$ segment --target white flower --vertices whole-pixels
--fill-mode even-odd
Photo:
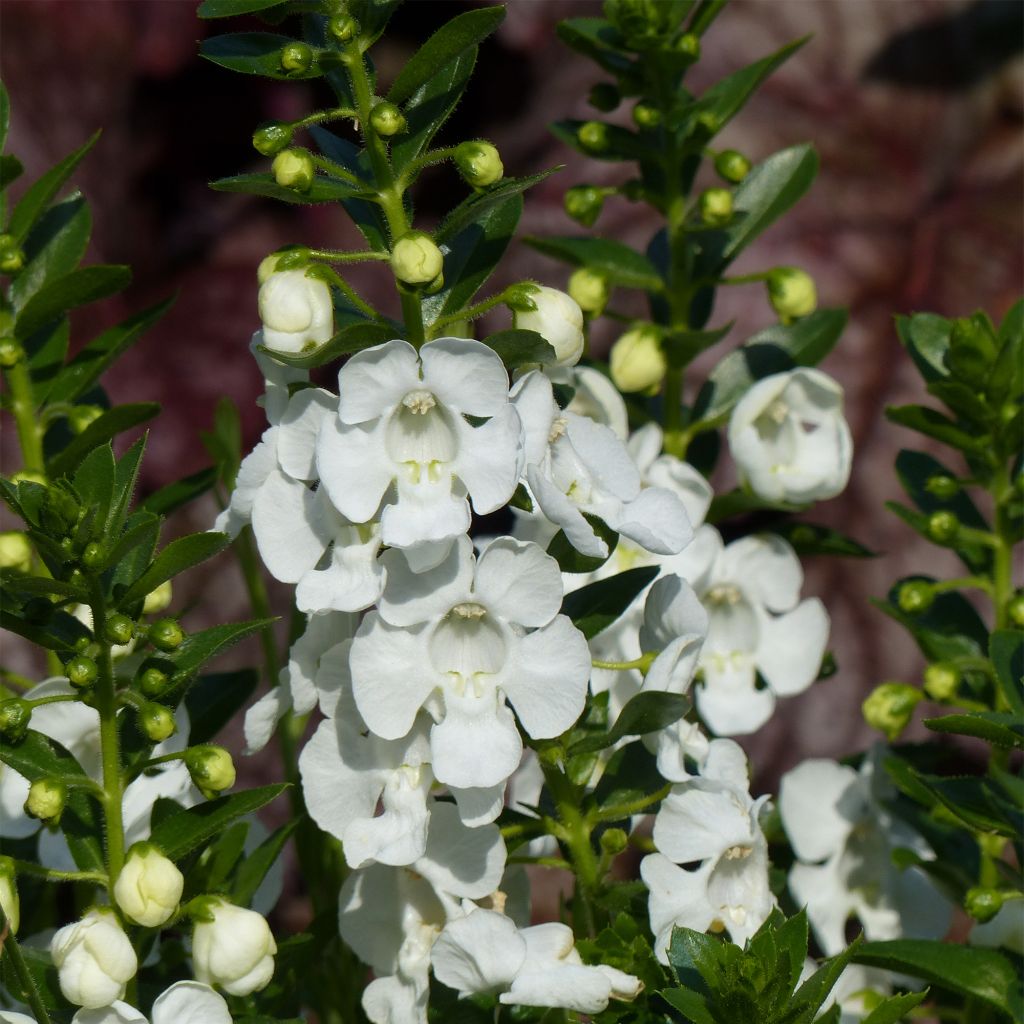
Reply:
[[[264,343],[268,349],[286,353],[298,353],[317,346],[329,340],[333,334],[333,304],[328,284],[322,279],[308,274],[306,269],[291,269],[273,273],[261,284],[258,295],[258,307],[263,326]]]
[[[968,937],[968,943],[977,946],[1008,949],[1024,957],[1024,899],[1011,899],[1006,901],[992,919],[983,923],[975,923]]]
[[[947,932],[952,908],[920,868],[898,869],[891,856],[896,847],[908,848],[926,860],[935,856],[924,840],[906,824],[893,817],[881,802],[887,786],[880,770],[880,747],[866,757],[860,771],[827,759],[808,759],[781,778],[779,811],[798,860],[789,875],[789,888],[797,902],[807,906],[808,917],[824,953],[832,956],[846,947],[845,926],[850,915],[858,917],[868,939],[883,940],[901,937],[939,938]]]
[[[714,740],[711,744],[701,777],[673,787],[655,818],[654,841],[659,852],[643,859],[640,873],[650,892],[649,913],[658,959],[666,963],[672,929],[677,926],[698,930],[726,930],[735,944],[743,945],[768,917],[775,903],[768,884],[767,844],[758,822],[758,813],[766,798],[751,799],[744,753],[732,740]],[[697,868],[687,869],[677,865],[699,862]]]
[[[219,898],[210,898],[206,909],[212,920],[196,920],[192,942],[192,957],[196,979],[204,984],[218,985],[231,995],[246,996],[265,987],[273,976],[276,944],[265,918],[254,911],[239,907]]]
[[[567,407],[568,411],[591,419],[610,428],[624,442],[629,435],[627,410],[621,395],[609,378],[595,368],[576,366],[560,372],[565,375],[564,382],[574,389],[573,397]],[[548,376],[557,382],[562,382],[562,377],[549,370]]]
[[[184,877],[177,867],[153,845],[139,842],[131,847],[114,887],[114,897],[119,907],[130,920],[145,927],[155,927],[166,922],[177,908],[183,891]]]
[[[640,473],[622,442],[609,427],[569,411],[560,411],[553,397],[551,381],[536,370],[523,376],[513,390],[513,400],[524,424],[527,484],[541,512],[564,531],[569,542],[584,554],[604,558],[609,554],[607,546],[584,517],[584,513],[599,517],[614,530],[652,552],[671,555],[680,551],[692,538],[692,528],[682,504],[674,494],[660,487],[643,487]]]
[[[138,966],[135,950],[110,909],[93,909],[78,921],[59,929],[51,939],[50,951],[53,962],[57,969],[61,991],[71,1003],[90,1008],[105,1006],[123,997],[127,982],[134,977]]]
[[[452,539],[466,532],[470,524],[469,499],[478,513],[492,512],[506,503],[514,491],[522,466],[521,429],[518,415],[508,400],[508,375],[499,357],[482,343],[468,339],[442,338],[424,345],[419,353],[408,342],[397,340],[356,353],[339,372],[340,413],[321,430],[317,451],[318,474],[333,505],[352,522],[364,523],[376,517],[380,508],[382,543],[406,550],[418,570],[434,567],[445,555]],[[486,419],[482,425],[472,426],[467,417]]]
[[[892,994],[892,976],[884,970],[864,967],[850,963],[844,970],[829,993],[822,1007],[822,1012],[829,1009],[838,1002],[841,1012],[837,1024],[860,1024],[877,1003],[877,997]],[[809,957],[804,963],[800,976],[801,984],[809,979],[821,966]]]
[[[828,639],[829,619],[821,600],[814,598],[798,601],[804,575],[798,558],[788,542],[772,534],[745,537],[724,547],[719,536],[707,528],[709,538],[719,550],[705,576],[693,583],[709,615],[709,626],[700,661],[704,682],[696,691],[697,708],[710,729],[721,736],[753,733],[771,717],[778,696],[791,696],[806,690],[817,677]],[[758,673],[768,685],[761,689],[755,687]]]
[[[728,430],[730,449],[741,474],[756,493],[767,500],[803,504],[836,496],[844,489],[849,478],[852,458],[852,437],[842,412],[843,392],[839,384],[820,370],[798,368],[766,377],[753,385],[739,401],[732,412]]]
[[[466,907],[467,915],[450,920],[432,948],[432,966],[438,979],[464,996],[500,992],[499,1001],[504,1004],[562,1008],[592,1015],[603,1011],[611,998],[633,999],[641,992],[642,984],[638,978],[604,965],[585,966],[575,946],[572,930],[561,923],[549,923],[518,929],[510,918],[490,910]]]
[[[71,1024],[232,1024],[232,1018],[227,1004],[223,997],[208,986],[194,981],[180,981],[170,986],[154,1001],[150,1020],[130,1005],[121,1001],[116,1001],[107,1007],[77,1011]]]
[[[546,286],[534,285],[528,296],[536,308],[527,312],[515,312],[514,319],[514,328],[538,332],[554,348],[557,366],[570,366],[578,362],[584,351],[583,314],[578,304],[566,293]]]
[[[352,646],[351,666],[356,704],[370,730],[387,740],[406,736],[420,708],[426,706],[436,721],[431,731],[431,761],[436,779],[456,787],[490,787],[504,782],[518,767],[523,745],[507,698],[526,732],[536,739],[560,735],[583,711],[591,658],[584,638],[567,617],[558,614],[563,594],[558,564],[535,545],[503,537],[491,543],[474,565],[471,540],[461,536],[441,564],[426,573],[412,573],[399,552],[387,552],[383,557],[390,577],[378,610],[367,615]]]

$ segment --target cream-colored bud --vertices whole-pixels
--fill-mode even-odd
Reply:
[[[26,535],[18,531],[5,531],[0,534],[0,568],[26,573],[30,571],[32,558],[32,547]]]
[[[246,996],[265,987],[272,978],[277,947],[267,922],[260,914],[234,905],[220,898],[209,898],[202,909],[202,917],[195,923],[192,946],[194,973],[197,980],[210,985],[218,985],[231,995]]]
[[[271,170],[278,185],[301,192],[308,191],[312,184],[315,173],[315,169],[312,158],[308,151],[298,148],[289,148],[278,153],[273,160]]]
[[[623,392],[656,392],[664,379],[667,369],[667,361],[662,349],[658,332],[649,326],[639,326],[628,331],[615,342],[610,353],[610,371],[613,382]]]
[[[231,756],[224,748],[212,745],[203,745],[189,748],[184,759],[186,765],[195,784],[204,794],[217,793],[232,787],[235,783],[236,773]]]
[[[142,842],[135,844],[129,849],[125,863],[114,886],[114,897],[118,906],[129,919],[145,927],[156,927],[168,921],[177,908],[183,891],[184,877],[177,867],[152,844]]]
[[[556,356],[555,366],[572,366],[578,362],[584,352],[583,313],[577,302],[564,292],[544,286],[533,285],[528,294],[534,309],[525,311],[515,311],[514,326],[519,329],[536,331],[553,347]]]
[[[443,254],[430,236],[420,232],[412,232],[399,239],[394,246],[391,257],[391,265],[396,278],[403,283],[413,286],[420,286],[429,284],[439,276],[443,269]]]
[[[767,279],[767,286],[770,303],[778,315],[786,321],[807,316],[817,308],[817,298],[815,284],[813,278],[803,270],[793,267],[781,267],[771,271]]]
[[[147,615],[155,614],[164,610],[170,605],[172,597],[172,584],[169,579],[147,594],[144,600],[143,613]]]
[[[61,991],[70,1002],[88,1008],[105,1007],[124,996],[127,982],[135,975],[138,966],[135,951],[110,908],[98,908],[90,911],[80,920],[57,931],[51,940],[50,953],[58,974]]]
[[[31,817],[46,821],[59,819],[67,801],[67,789],[63,782],[58,779],[44,777],[32,782],[24,808],[26,813]]]
[[[609,287],[606,278],[602,275],[584,266],[575,270],[568,280],[568,294],[580,307],[585,314],[596,317],[602,313],[608,301],[609,295]]]
[[[333,333],[333,304],[329,287],[323,279],[308,275],[304,269],[290,269],[271,274],[260,287],[258,297],[259,314],[263,323],[263,339],[266,346],[275,351],[294,353],[313,348],[329,340]]]
[[[0,857],[0,910],[2,910],[12,934],[16,934],[20,924],[20,905],[16,882],[16,875],[13,860],[9,857]]]

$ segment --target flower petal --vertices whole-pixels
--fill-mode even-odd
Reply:
[[[589,473],[595,485],[602,491],[624,502],[632,501],[639,495],[641,488],[640,475],[625,446],[610,428],[584,417],[566,414],[566,434],[578,457]]]
[[[243,754],[248,755],[256,753],[265,747],[275,732],[278,723],[291,708],[290,692],[286,686],[278,685],[270,690],[246,711],[244,722],[244,733],[246,744]]]
[[[674,493],[659,487],[647,487],[633,500],[625,503],[613,522],[609,519],[609,525],[648,550],[658,554],[669,555],[677,554],[692,540],[694,532],[683,504]]]
[[[707,899],[707,880],[709,868],[687,871],[673,863],[664,855],[656,853],[644,858],[640,866],[641,877],[649,890],[648,909],[651,929],[655,936],[655,953],[660,963],[668,964],[668,950],[674,926],[686,927],[701,932],[706,930],[714,918],[714,911]]]
[[[474,585],[475,595],[492,613],[503,619],[529,627],[540,627],[550,622],[558,612],[563,598],[563,584],[557,561],[535,544],[520,542],[510,537],[501,537],[491,542],[478,560]]]
[[[426,852],[414,865],[415,870],[431,883],[435,889],[453,896],[480,899],[493,892],[500,884],[506,861],[506,850],[499,829],[492,824],[470,829],[462,824],[456,807],[452,803],[434,803]]]
[[[431,951],[431,963],[436,977],[445,985],[459,992],[460,996],[484,994],[509,987],[526,958],[526,941],[521,938],[513,921],[504,915],[485,909],[476,909],[464,917],[448,922]]]
[[[807,759],[781,777],[778,805],[783,824],[797,857],[804,861],[820,861],[840,851],[865,808],[857,773],[851,768],[828,759]]]
[[[374,518],[385,494],[394,479],[394,468],[386,453],[384,442],[385,422],[360,426],[346,426],[333,419],[324,424],[318,435],[316,455],[317,473],[334,507],[352,522],[363,523]]]
[[[759,672],[779,696],[791,696],[805,691],[817,678],[828,641],[830,622],[824,606],[818,598],[809,598],[791,612],[768,620],[762,624],[761,639],[755,656]]]
[[[373,536],[370,540],[360,543],[343,544],[335,540],[330,561],[323,569],[310,569],[300,578],[296,591],[296,604],[300,611],[311,613],[333,610],[347,612],[359,611],[372,605],[380,598],[386,579],[385,567],[376,557],[380,547],[380,536]]]
[[[495,417],[508,402],[509,386],[508,375],[499,355],[483,343],[472,339],[447,337],[428,342],[419,349],[423,367],[422,387],[434,393],[443,405],[464,414],[481,417]]]
[[[387,552],[380,558],[388,573],[388,584],[381,598],[379,610],[382,619],[394,626],[410,626],[439,618],[447,614],[454,605],[470,599],[474,569],[472,542],[467,536],[459,536],[444,559],[437,567],[423,572],[412,571],[402,551],[393,550]]]
[[[522,753],[522,742],[513,716],[496,690],[491,686],[480,698],[469,694],[459,696],[449,690],[445,694],[445,713],[443,721],[434,726],[431,733],[432,763],[436,779],[449,785],[464,788],[475,786],[490,787],[503,783],[518,767]]]
[[[503,810],[506,783],[503,782],[491,787],[477,787],[463,788],[448,786],[455,799],[462,822],[470,828],[493,822]]]
[[[609,553],[607,545],[604,540],[598,537],[577,506],[570,501],[536,466],[527,465],[527,477],[530,488],[544,515],[564,531],[566,537],[574,548],[584,554],[599,558],[607,558]]]
[[[500,408],[496,414],[480,427],[473,427],[463,421],[458,427],[460,440],[459,453],[452,468],[468,491],[477,514],[485,514],[495,511],[507,503],[514,492],[523,468],[522,428],[518,414],[513,406],[507,405]]]
[[[332,538],[329,528],[321,514],[315,491],[276,469],[269,476],[255,496],[252,513],[252,526],[261,557],[269,572],[281,582],[296,583],[320,560]]]
[[[366,423],[381,416],[396,406],[407,392],[421,386],[419,359],[415,348],[404,340],[393,340],[357,353],[348,360],[339,373],[339,419],[342,424],[352,425]]]
[[[152,1010],[152,1024],[231,1024],[232,1018],[227,1004],[223,997],[208,986],[194,981],[180,981],[170,986],[155,1000]]]
[[[298,480],[309,481],[316,479],[317,474],[315,462],[316,440],[322,425],[337,413],[338,398],[326,390],[315,388],[306,388],[292,395],[278,428],[277,455],[280,467],[290,476]]]
[[[722,736],[742,735],[754,732],[770,718],[776,703],[775,695],[769,688],[756,689],[753,665],[749,658],[737,658],[720,665],[704,656],[702,663],[704,683],[696,689],[696,704],[700,714],[712,732]]]

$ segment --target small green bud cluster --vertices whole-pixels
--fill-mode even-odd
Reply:
[[[657,107],[652,104],[642,102],[635,105],[632,112],[632,117],[635,124],[641,129],[650,130],[657,128],[661,124],[662,118],[661,112]]]
[[[923,687],[926,694],[935,701],[942,702],[952,702],[956,697],[960,681],[960,673],[955,666],[938,662],[929,665],[924,672]]]
[[[997,890],[983,887],[973,887],[966,893],[964,907],[968,914],[980,923],[988,922],[997,914],[1004,904],[1004,895]]]
[[[564,207],[567,214],[574,220],[584,226],[589,227],[595,223],[602,209],[604,201],[604,191],[594,186],[588,185],[579,185],[568,189],[564,197]]]
[[[138,690],[147,698],[157,698],[166,692],[173,684],[174,665],[170,663],[153,657],[143,662],[136,676],[135,683]]]
[[[12,275],[20,271],[24,263],[25,256],[16,239],[13,235],[5,233],[0,235],[0,274]]]
[[[0,340],[0,368],[10,369],[17,365],[25,356],[24,350],[14,337],[2,337]]]
[[[889,741],[896,740],[909,723],[915,707],[922,699],[922,692],[907,684],[896,682],[888,682],[880,685],[866,698],[862,705],[863,716],[868,725],[884,733]]]
[[[953,512],[946,510],[940,510],[931,514],[928,519],[927,528],[929,538],[939,544],[950,545],[956,540],[960,529],[960,523],[958,518]]]
[[[404,131],[406,127],[406,120],[397,106],[390,102],[382,100],[373,107],[370,113],[369,122],[376,134],[385,138],[389,138]]]
[[[693,62],[699,60],[701,53],[701,43],[700,38],[696,33],[683,33],[676,41],[675,46],[676,51],[686,57]]]
[[[638,49],[646,49],[663,41],[674,33],[677,27],[674,6],[661,0],[605,0],[604,15],[622,35],[630,45]]]
[[[139,726],[144,735],[152,742],[159,743],[174,735],[177,730],[177,724],[170,709],[163,705],[155,702],[147,702],[138,710],[138,720]]]
[[[956,479],[944,474],[935,474],[926,481],[925,488],[927,492],[944,501],[950,500],[960,492],[960,484]]]
[[[328,33],[339,43],[347,43],[359,33],[359,23],[349,15],[340,15],[331,18],[328,24]]]
[[[74,434],[81,434],[87,427],[104,413],[104,409],[97,405],[80,405],[72,408],[69,412],[67,418],[68,426]]]
[[[32,705],[20,698],[11,698],[0,702],[0,735],[8,742],[14,744],[20,743],[24,739],[30,724],[32,715]]]
[[[175,651],[185,641],[185,634],[177,620],[172,618],[162,618],[151,624],[148,630],[147,637],[149,641],[154,647],[163,652],[168,653]]]
[[[104,635],[107,641],[116,645],[126,645],[134,638],[135,624],[129,616],[118,613],[108,617],[104,625]]]
[[[99,670],[96,662],[93,658],[83,655],[75,655],[64,664],[64,672],[73,686],[80,689],[87,689],[94,685],[99,675]]]
[[[1015,628],[1024,629],[1024,593],[1017,592],[1009,601],[1007,605],[1007,614],[1011,623]]]
[[[601,153],[606,151],[610,145],[609,128],[605,123],[597,121],[589,121],[582,124],[577,131],[577,140],[583,149],[591,153]]]

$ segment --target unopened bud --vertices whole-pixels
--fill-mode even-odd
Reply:
[[[905,612],[913,615],[923,613],[929,609],[934,601],[935,594],[932,585],[923,581],[917,580],[905,582],[901,585],[897,594],[897,602],[900,609]]]
[[[947,510],[935,511],[929,518],[927,526],[928,536],[937,543],[947,545],[953,542],[959,533],[960,525],[958,517],[952,512]]]
[[[83,689],[92,686],[98,678],[98,666],[94,660],[86,656],[76,655],[66,662],[64,668],[65,674],[73,686]]]
[[[720,188],[709,188],[700,195],[699,206],[702,221],[706,224],[716,226],[724,225],[731,219],[733,211],[733,195],[728,189]]]
[[[145,927],[156,927],[167,922],[177,909],[184,888],[184,878],[179,869],[155,845],[140,841],[129,848],[123,867],[114,886],[113,894],[118,906],[130,920]]]
[[[960,681],[960,671],[953,666],[939,662],[929,665],[924,672],[923,687],[927,695],[934,700],[944,702],[953,700],[956,696]]]
[[[9,369],[13,367],[25,357],[25,352],[21,345],[12,337],[4,337],[0,339],[0,368]]]
[[[401,282],[414,287],[426,285],[435,280],[442,271],[444,259],[443,254],[430,236],[420,232],[411,232],[398,239],[393,248],[391,258],[391,266],[396,278]]]
[[[661,346],[660,336],[656,330],[649,326],[638,326],[626,332],[613,345],[609,356],[611,377],[617,388],[624,393],[638,392],[653,393],[660,387],[667,371],[667,361]]]
[[[280,53],[280,66],[287,74],[301,74],[308,70],[313,65],[314,55],[312,49],[305,43],[298,41],[293,41],[283,46]]]
[[[965,909],[970,916],[981,923],[989,922],[996,915],[1003,905],[1005,897],[998,891],[990,888],[974,887],[967,891],[964,904]]]
[[[67,415],[68,426],[74,434],[80,434],[93,422],[104,414],[104,409],[97,405],[80,405],[71,409]]]
[[[571,366],[576,364],[582,356],[585,346],[583,313],[578,304],[566,293],[546,286],[530,285],[528,294],[533,310],[516,310],[513,318],[515,328],[536,331],[551,345],[555,353],[555,364],[559,366]]]
[[[283,122],[269,122],[258,127],[253,134],[252,141],[254,148],[264,156],[274,156],[291,143],[293,136],[293,129],[291,125]]]
[[[609,112],[615,109],[621,101],[621,96],[617,87],[613,83],[602,82],[594,85],[589,92],[588,101],[591,106],[603,112]]]
[[[405,130],[406,126],[406,120],[397,106],[387,101],[381,101],[374,106],[369,117],[370,124],[375,132],[382,137],[391,137]]]
[[[890,682],[881,684],[866,698],[862,705],[863,716],[868,725],[884,733],[890,741],[896,740],[909,723],[914,709],[922,698],[921,692],[915,688],[903,683]]]
[[[926,480],[925,490],[941,500],[948,501],[957,495],[960,490],[960,484],[956,479],[944,474],[935,474]]]
[[[581,147],[589,152],[598,153],[603,152],[609,148],[609,135],[608,126],[602,122],[594,121],[589,121],[582,124],[577,131],[577,139]]]
[[[0,568],[13,570],[20,573],[30,572],[33,552],[31,544],[26,535],[19,531],[5,531],[0,534]]]
[[[121,927],[113,910],[109,907],[93,908],[79,920],[60,929],[54,935],[50,944],[50,955],[57,970],[61,991],[67,1000],[89,1010],[98,1010],[124,998],[127,983],[135,976],[138,968],[137,957],[131,942]],[[99,1013],[88,1016],[109,1019],[104,1010],[103,1018]]]
[[[601,834],[600,841],[602,851],[611,856],[615,856],[624,851],[628,845],[628,835],[622,828],[609,828]]]
[[[20,698],[11,698],[0,702],[0,735],[8,742],[14,744],[20,743],[24,738],[28,730],[32,715],[32,706],[26,701]]]
[[[123,646],[131,641],[134,635],[135,624],[129,616],[122,614],[115,614],[108,617],[104,626],[104,636],[110,643]]]
[[[571,187],[565,194],[564,201],[564,207],[567,214],[573,219],[584,226],[590,227],[595,223],[602,209],[604,201],[604,194],[601,189],[587,185]]]
[[[62,536],[68,534],[75,525],[81,508],[74,496],[67,491],[59,487],[50,487],[44,500],[41,513],[41,522],[45,529]]]
[[[656,107],[650,104],[644,103],[639,103],[634,106],[632,113],[632,117],[635,124],[642,129],[652,129],[657,127],[661,123],[662,117],[660,110]]]
[[[164,693],[169,687],[171,682],[169,673],[157,663],[147,662],[143,666],[137,677],[137,685],[140,692],[145,696],[151,698],[157,697]]]
[[[144,601],[143,608],[143,613],[147,615],[155,614],[167,608],[171,602],[172,594],[172,582],[168,580],[161,584],[147,595]]]
[[[192,946],[193,965],[196,979],[204,984],[218,985],[231,995],[246,996],[265,987],[271,980],[274,970],[274,959],[277,949],[272,933],[265,919],[257,912],[236,906],[218,897],[211,897],[201,901],[193,933]]]
[[[186,635],[177,621],[172,618],[164,618],[155,622],[149,627],[148,636],[149,642],[160,651],[169,652],[176,650],[183,642]]]
[[[715,170],[721,178],[735,184],[741,183],[750,171],[751,167],[750,161],[741,153],[734,149],[728,149],[720,152],[716,157],[714,163]]]
[[[1009,601],[1007,605],[1007,612],[1009,619],[1013,626],[1019,629],[1024,629],[1024,594],[1018,592]]]
[[[609,299],[609,287],[606,278],[601,274],[586,267],[582,267],[573,272],[569,279],[567,289],[569,295],[579,306],[584,313],[592,317],[601,315]]]
[[[334,39],[341,43],[345,43],[355,37],[359,30],[358,22],[352,17],[345,15],[342,15],[331,18],[328,24],[328,31]]]
[[[83,549],[79,559],[81,565],[86,569],[94,572],[102,569],[106,560],[106,553],[102,545],[97,542],[89,542]]]
[[[24,264],[24,253],[18,244],[17,240],[12,234],[0,234],[0,273],[7,274],[16,274]]]
[[[138,717],[139,726],[144,735],[153,743],[160,743],[172,736],[177,730],[177,724],[171,711],[163,705],[153,702],[148,702],[139,710]]]
[[[31,784],[24,808],[28,816],[47,822],[57,822],[65,806],[67,798],[67,789],[63,782],[55,778],[44,777],[35,781]]]
[[[0,855],[0,906],[12,934],[16,934],[20,924],[20,904],[16,884],[16,875],[14,861],[9,857]]]
[[[312,184],[314,178],[315,170],[312,157],[307,150],[299,148],[289,148],[283,150],[276,155],[271,166],[271,170],[278,185],[301,192],[308,191]]]
[[[186,753],[184,760],[194,783],[208,799],[220,792],[230,788],[234,785],[236,777],[235,769],[230,754],[221,747],[210,745],[202,745],[190,748]]]
[[[505,173],[498,149],[488,141],[465,141],[456,148],[454,159],[457,167],[464,180],[475,189],[489,186],[500,180]]]
[[[676,40],[675,49],[680,53],[695,61],[699,59],[701,52],[701,46],[700,37],[694,33],[685,33]]]
[[[789,321],[807,316],[817,308],[817,296],[813,278],[803,270],[793,267],[780,267],[771,271],[767,279],[767,288],[769,300],[776,313],[785,321]]]

